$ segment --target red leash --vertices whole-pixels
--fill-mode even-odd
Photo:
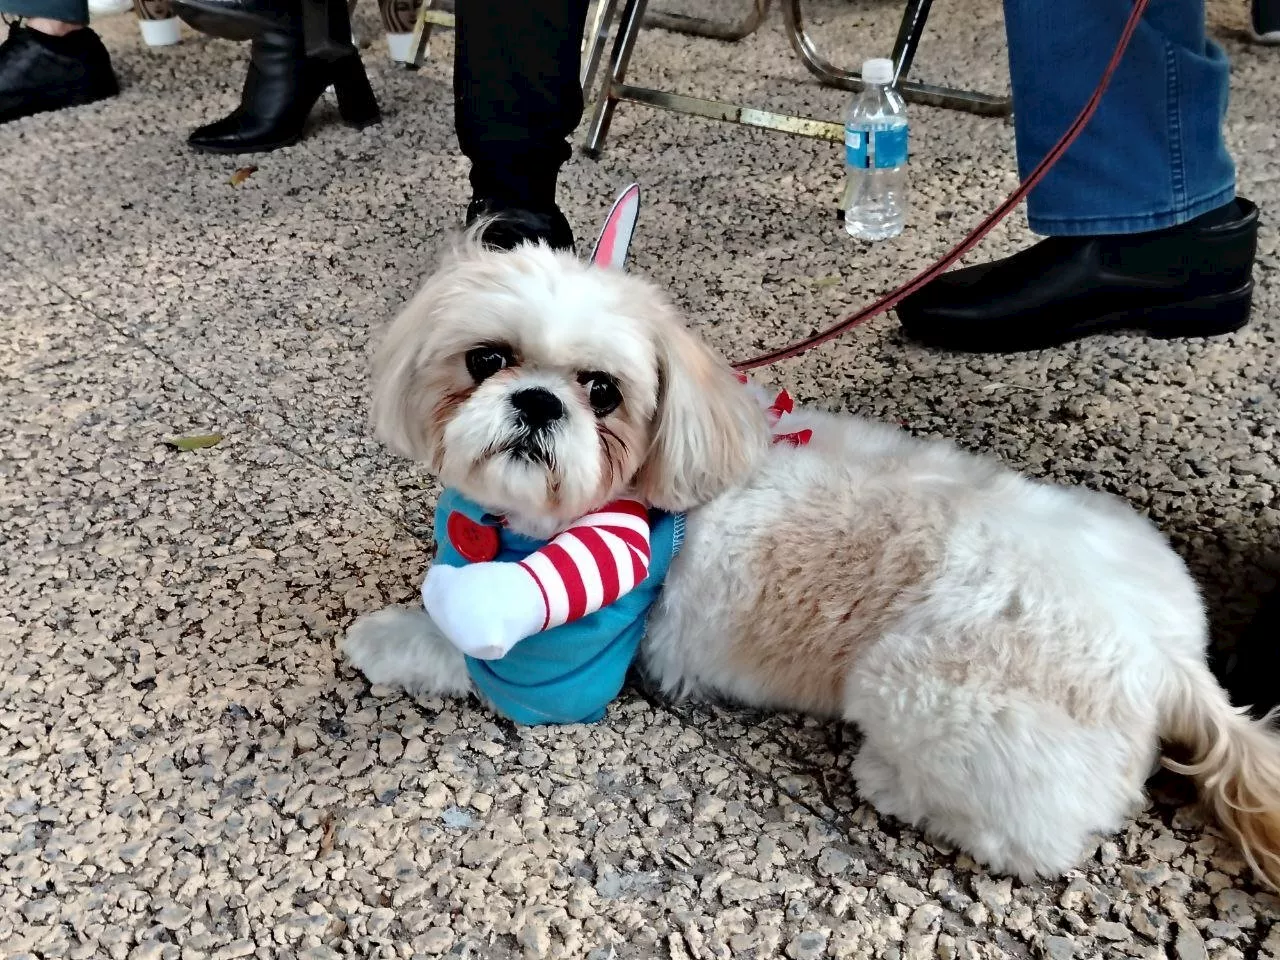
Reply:
[[[825,330],[790,345],[733,365],[735,369],[742,371],[754,369],[798,356],[835,338],[870,319],[893,308],[903,299],[919,290],[944,272],[976,245],[1023,200],[1077,138],[1094,114],[1120,62],[1150,0],[1134,0],[1133,7],[1113,54],[1094,93],[1066,132],[1032,172],[1009,197],[939,261],[898,288],[866,307],[840,320]]]

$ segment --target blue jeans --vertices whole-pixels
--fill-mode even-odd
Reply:
[[[1136,233],[1177,226],[1235,198],[1235,171],[1221,132],[1228,96],[1229,66],[1223,50],[1206,37],[1204,0],[1152,0],[1091,122],[1027,200],[1030,225],[1037,233],[1060,236]],[[1113,51],[1131,7],[1125,0],[1004,0],[1019,171],[1024,178],[1056,142],[1091,95]]]
[[[0,13],[11,16],[27,18],[47,18],[71,23],[84,24],[89,22],[88,0],[0,0]]]

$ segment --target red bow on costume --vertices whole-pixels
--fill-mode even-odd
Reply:
[[[805,429],[800,431],[774,435],[772,441],[774,444],[785,443],[795,447],[807,445],[812,438],[813,431],[810,429]]]
[[[765,411],[771,427],[776,426],[782,417],[794,411],[794,403],[792,397],[785,389],[778,393],[770,407]],[[784,443],[795,447],[807,445],[812,437],[812,429],[805,429],[800,431],[774,434],[773,439],[774,444]]]
[[[787,390],[781,390],[776,396],[771,404],[765,411],[768,422],[771,429],[777,426],[783,416],[794,412],[794,402]],[[795,447],[807,445],[812,438],[813,432],[810,428],[799,431],[773,434],[773,444],[783,443]],[[745,386],[749,383],[748,377],[740,372],[735,372],[736,379]]]
[[[770,425],[776,425],[784,414],[792,413],[794,409],[794,404],[792,399],[787,391],[783,390],[778,393],[771,406],[767,409],[766,413],[770,421]]]

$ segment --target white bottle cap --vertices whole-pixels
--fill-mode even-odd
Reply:
[[[862,78],[866,83],[887,84],[892,82],[894,74],[894,62],[887,58],[875,58],[864,61],[861,73]]]

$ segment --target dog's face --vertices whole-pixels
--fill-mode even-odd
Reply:
[[[591,266],[537,245],[509,252],[491,251],[470,242],[453,253],[391,327],[375,363],[373,418],[379,436],[398,452],[425,462],[445,484],[508,518],[519,529],[544,536],[623,493],[633,493],[662,508],[680,511],[710,499],[743,475],[765,446],[763,415],[726,366],[682,326],[666,299],[650,284],[619,272]]]

